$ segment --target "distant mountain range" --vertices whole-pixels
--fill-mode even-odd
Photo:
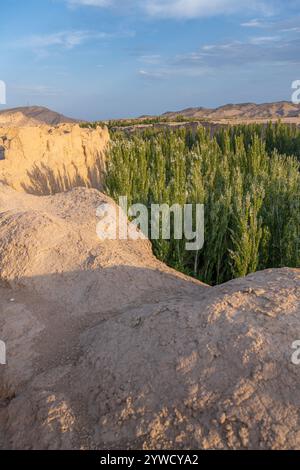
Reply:
[[[15,126],[19,127],[24,126],[32,126],[44,124],[48,125],[53,126],[64,123],[68,123],[77,122],[76,120],[65,116],[49,109],[44,107],[36,106],[32,106],[30,107],[21,107],[0,111],[0,126]]]
[[[198,121],[196,120],[226,123],[234,123],[261,122],[274,121],[280,119],[284,122],[291,123],[300,124],[300,106],[286,101],[261,104],[250,103],[234,104],[230,104],[213,109],[201,107],[189,108],[178,111],[167,112],[160,116],[155,117],[167,119],[171,122],[179,118]],[[81,121],[60,114],[45,107],[35,106],[29,107],[21,107],[0,111],[0,126],[9,126],[13,127],[32,126],[44,124],[53,126],[65,123],[75,123]],[[144,116],[137,120],[144,121],[155,116]],[[138,121],[129,119],[128,121]]]
[[[230,104],[213,109],[200,107],[193,108],[189,108],[179,111],[165,113],[161,116],[171,119],[181,116],[190,119],[208,119],[214,121],[221,121],[226,120],[230,121],[235,120],[271,120],[280,119],[293,121],[297,122],[298,119],[300,123],[300,105],[293,104],[292,102],[283,101],[281,102],[258,104],[252,103],[234,104]]]

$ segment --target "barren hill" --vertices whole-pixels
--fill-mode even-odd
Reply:
[[[0,112],[0,126],[35,126],[43,124],[54,126],[59,124],[68,123],[73,123],[78,122],[74,119],[70,118],[58,113],[51,110],[45,107],[37,106],[33,106],[29,107],[21,107],[4,110]]]
[[[149,241],[100,241],[96,235],[96,207],[113,201],[95,190],[81,188],[53,196],[41,197],[16,192],[0,184],[0,338],[7,343],[7,366],[0,366],[0,448],[12,449],[120,449],[131,448],[158,449],[163,448],[246,449],[300,449],[300,381],[299,368],[291,363],[292,346],[300,329],[300,271],[291,269],[270,270],[212,288],[203,285],[168,268],[153,257]]]
[[[259,104],[252,103],[234,104],[229,104],[215,109],[203,108],[189,108],[184,110],[173,112],[167,112],[162,116],[174,119],[179,116],[195,119],[208,119],[214,121],[222,121],[226,120],[230,121],[234,120],[239,121],[265,121],[281,119],[285,121],[296,122],[300,122],[300,106],[289,102],[281,101],[283,102]]]

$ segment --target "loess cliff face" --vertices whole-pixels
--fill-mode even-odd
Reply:
[[[105,151],[109,141],[109,134],[107,128],[85,129],[76,124],[65,124],[55,127],[49,127],[44,125],[32,127],[0,127],[0,180],[15,189],[39,195],[52,194],[66,190],[75,184],[83,186],[94,186],[101,188],[102,178],[105,167]]]

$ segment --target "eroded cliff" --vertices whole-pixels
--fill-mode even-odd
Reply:
[[[42,125],[33,127],[6,127],[0,128],[0,180],[15,189],[39,195],[51,194],[69,189],[74,185],[91,186],[101,188],[105,166],[105,151],[110,138],[107,128],[85,129],[76,124],[65,124],[55,127],[51,127]]]

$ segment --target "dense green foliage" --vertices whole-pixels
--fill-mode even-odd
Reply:
[[[201,127],[195,132],[184,130],[158,132],[152,131],[126,136],[121,133],[114,134],[110,152],[106,184],[108,193],[117,200],[120,195],[127,195],[129,203],[145,203],[148,207],[152,203],[182,204],[189,203],[205,203],[205,245],[199,252],[185,251],[185,240],[153,240],[154,251],[159,258],[177,269],[190,274],[210,284],[217,284],[261,269],[287,266],[300,267],[300,184],[299,162],[291,154],[300,155],[300,132],[280,124],[276,126],[240,126],[220,131],[212,138],[209,132]]]
[[[290,156],[297,156],[300,161],[300,130],[298,127],[277,122],[276,124],[269,123],[267,126],[259,124],[245,125],[234,126],[229,131],[231,138],[231,145],[233,145],[236,136],[243,136],[245,144],[248,147],[252,142],[254,134],[256,135],[265,142],[266,151],[270,154],[276,149],[280,154],[284,154]],[[222,141],[217,136],[219,144]],[[218,134],[222,136],[222,131]]]
[[[79,124],[83,128],[93,128],[107,126],[111,130],[120,129],[128,127],[149,126],[154,126],[162,124],[175,123],[181,123],[202,122],[209,122],[209,119],[201,119],[189,118],[182,115],[177,115],[176,117],[166,116],[154,116],[144,117],[133,119],[129,119],[111,120],[105,121],[83,122]]]

